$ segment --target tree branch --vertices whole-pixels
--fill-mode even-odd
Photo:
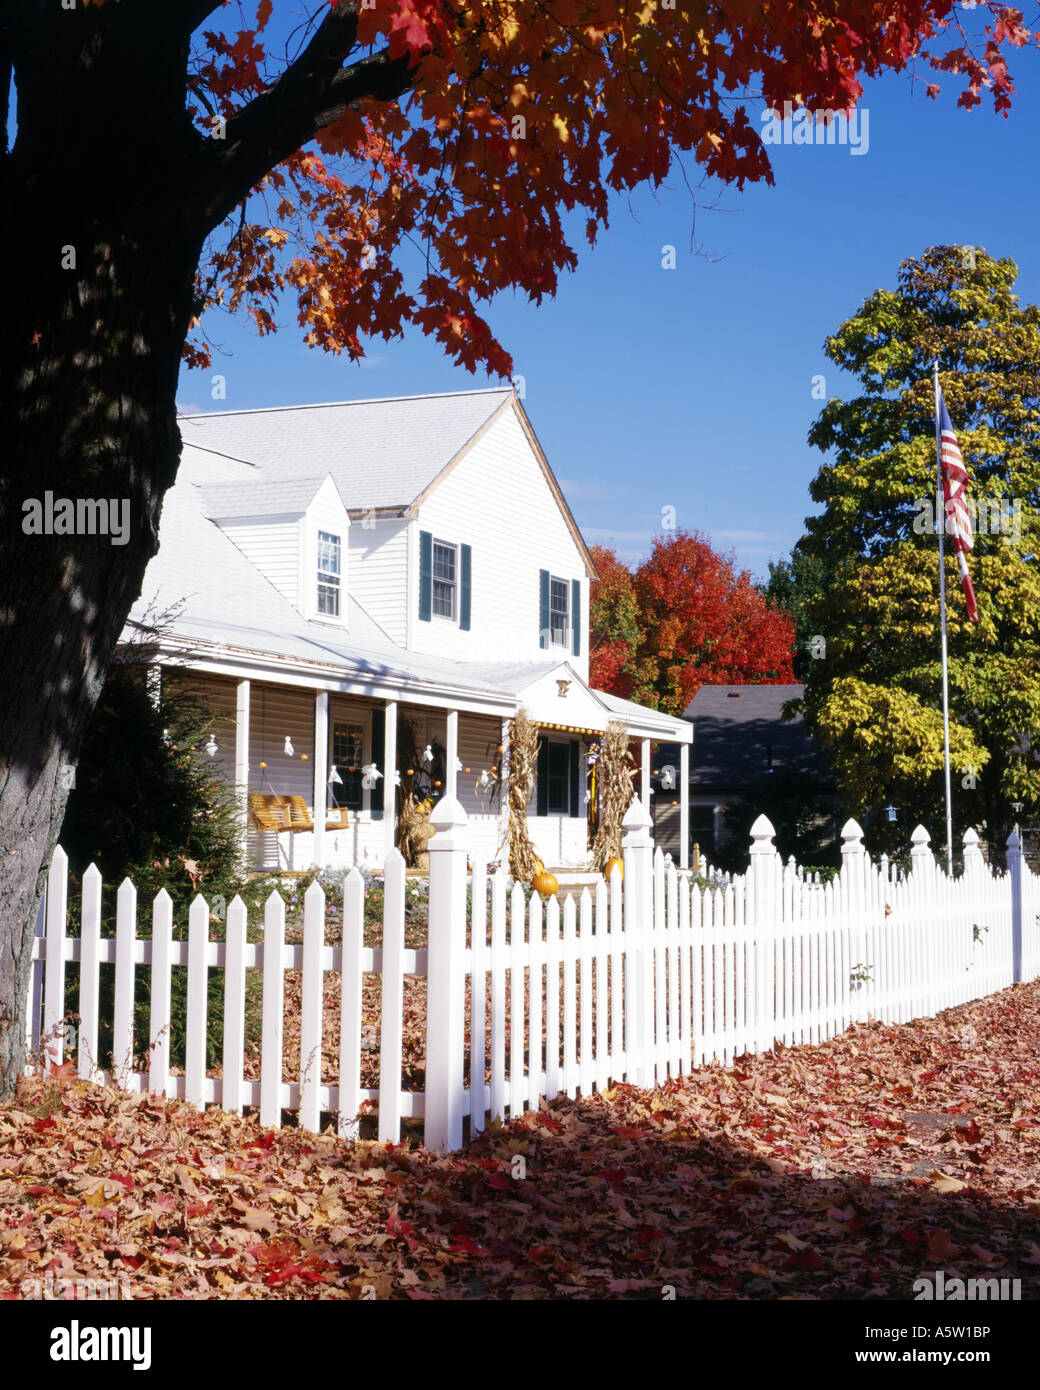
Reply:
[[[203,176],[201,196],[196,203],[206,230],[213,230],[264,175],[365,97],[388,101],[403,95],[411,87],[414,71],[408,58],[390,59],[385,51],[360,58],[346,69],[342,65],[355,46],[358,26],[358,6],[354,0],[342,0],[328,14],[302,53],[277,80],[227,123],[223,139],[206,141],[207,170]]]

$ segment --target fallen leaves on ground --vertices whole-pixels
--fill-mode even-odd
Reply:
[[[122,1281],[123,1297],[148,1298],[625,1298],[808,1299],[912,1299],[914,1279],[940,1268],[950,1278],[1020,1278],[1023,1298],[1037,1297],[1040,1267],[1040,984],[1034,982],[908,1025],[864,1023],[823,1044],[739,1058],[730,1069],[713,1065],[652,1090],[623,1085],[584,1099],[557,1098],[549,1106],[492,1128],[458,1154],[438,1155],[418,1147],[356,1144],[291,1128],[263,1131],[255,1120],[99,1087],[61,1075],[25,1078],[14,1103],[0,1108],[0,1297],[17,1298],[43,1279]]]

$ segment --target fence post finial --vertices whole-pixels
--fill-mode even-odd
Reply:
[[[984,868],[984,860],[979,844],[979,836],[973,828],[969,827],[963,834],[963,871],[965,875],[980,873]]]
[[[464,832],[469,818],[460,802],[453,796],[444,796],[434,807],[429,820],[435,832],[428,843],[430,882],[429,892],[428,975],[424,1142],[427,1148],[446,1153],[462,1148],[464,1093],[464,956],[466,940],[467,837]]]
[[[911,869],[915,871],[934,867],[934,860],[929,848],[930,838],[927,831],[922,825],[918,825],[913,832],[911,838],[912,843],[911,854]]]

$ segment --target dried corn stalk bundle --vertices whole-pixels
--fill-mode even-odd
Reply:
[[[603,737],[597,767],[601,801],[598,827],[592,850],[594,868],[602,873],[608,861],[621,856],[622,822],[633,797],[633,780],[636,770],[629,753],[629,737],[626,727],[619,721],[609,721]]]
[[[398,819],[398,836],[397,847],[409,865],[424,870],[429,870],[428,842],[435,833],[429,822],[433,804],[432,800],[420,800],[410,790],[404,797]]]
[[[536,782],[538,751],[538,729],[522,707],[510,724],[508,806],[509,860],[510,873],[515,881],[530,882],[540,870],[541,862],[536,856],[527,825],[527,807]]]

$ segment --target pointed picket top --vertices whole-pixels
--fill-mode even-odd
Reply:
[[[264,903],[265,909],[273,903],[280,903],[284,908],[284,901],[278,889],[272,889]]]
[[[629,832],[651,828],[652,822],[649,813],[638,796],[634,796],[622,820],[622,827]]]
[[[153,906],[153,911],[157,908],[165,908],[168,903],[172,909],[172,899],[166,888],[161,888],[156,895]],[[84,882],[90,873],[89,868],[84,876]],[[92,864],[91,868],[95,868]]]
[[[1006,849],[1018,851],[1021,847],[1021,841],[1017,830],[1013,829],[1006,840]]]
[[[454,796],[446,795],[437,802],[432,811],[429,818],[429,824],[438,832],[446,831],[454,828],[463,826],[468,823],[468,817],[461,803]]]
[[[102,876],[96,864],[92,862],[86,870],[83,876],[83,882],[84,886],[89,882],[93,884],[95,881],[100,885],[102,880]]]
[[[246,904],[239,894],[236,894],[228,906],[228,911],[238,908],[246,909]]]
[[[320,882],[316,879],[308,888],[304,896],[305,906],[309,900],[314,901],[319,898],[324,901],[325,894]]]
[[[919,824],[912,833],[911,840],[912,844],[911,853],[911,860],[918,865],[932,862],[929,846],[930,840],[929,834],[923,825]]]
[[[384,860],[384,872],[400,867],[405,868],[406,864],[403,856],[399,849],[395,846],[387,854]]]
[[[348,885],[352,886],[358,883],[364,888],[364,876],[360,869],[355,865],[345,875],[343,881],[343,888],[345,892]]]
[[[53,880],[63,876],[67,868],[68,862],[68,856],[61,846],[57,845],[54,850],[49,871],[49,878]]]

